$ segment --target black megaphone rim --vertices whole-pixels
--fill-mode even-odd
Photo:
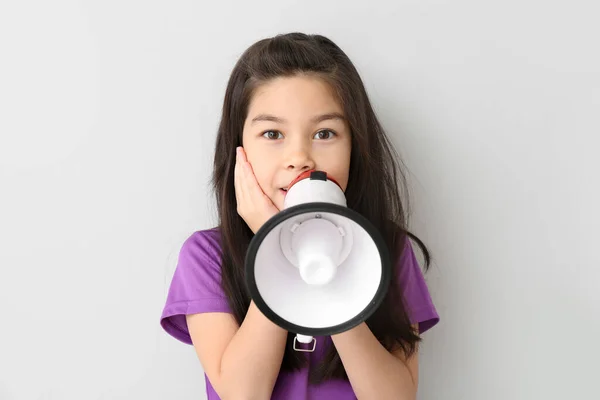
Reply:
[[[370,221],[357,212],[347,207],[327,202],[312,202],[293,206],[283,210],[268,220],[256,233],[250,243],[247,251],[245,263],[246,283],[251,298],[262,313],[274,323],[292,333],[310,336],[328,336],[344,332],[357,326],[369,318],[381,304],[388,290],[391,279],[392,270],[389,252],[381,234]],[[360,312],[356,316],[341,324],[317,328],[301,326],[290,322],[276,314],[265,302],[258,289],[255,277],[254,266],[258,250],[263,241],[271,230],[289,218],[299,215],[314,212],[319,212],[336,214],[348,218],[363,228],[372,238],[378,250],[382,264],[382,271],[380,283],[374,296],[370,303]]]

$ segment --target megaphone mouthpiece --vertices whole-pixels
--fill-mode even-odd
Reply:
[[[300,204],[316,202],[323,202],[337,204],[342,206],[346,206],[346,199],[343,191],[337,182],[330,177],[323,171],[310,170],[299,175],[289,184],[284,200],[284,209]]]
[[[339,186],[338,182],[324,171],[317,170],[313,169],[313,170],[306,171],[301,173],[295,178],[291,181],[287,187],[289,189],[296,183],[304,179],[319,180],[325,181],[327,180],[331,181]]]

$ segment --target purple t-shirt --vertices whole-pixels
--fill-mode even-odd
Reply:
[[[180,251],[178,264],[171,283],[167,299],[160,322],[165,331],[182,342],[192,344],[188,330],[185,316],[191,314],[213,312],[231,313],[226,297],[221,287],[220,246],[220,232],[218,228],[193,233],[184,243]],[[439,317],[433,304],[422,273],[414,254],[409,240],[397,265],[400,269],[399,282],[404,294],[408,313],[411,323],[418,323],[420,333],[424,332],[439,322]],[[272,394],[272,399],[294,400],[299,399],[326,399],[339,400],[356,398],[349,382],[345,380],[335,379],[317,385],[309,384],[308,367],[294,372],[280,372]],[[316,350],[312,353],[307,353],[310,365],[317,365],[332,342],[330,337],[316,337]],[[205,373],[207,396],[209,400],[218,400],[219,398]]]

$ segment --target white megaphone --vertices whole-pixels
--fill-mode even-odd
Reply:
[[[287,331],[295,333],[294,349],[298,351],[314,351],[316,344],[315,336],[327,336],[349,330],[367,319],[381,303],[387,291],[391,277],[391,264],[388,250],[379,232],[366,218],[347,207],[344,193],[338,184],[321,171],[307,171],[299,176],[289,185],[284,202],[284,209],[266,222],[257,232],[250,242],[246,258],[246,280],[250,294],[256,305],[267,318]],[[297,345],[298,342],[313,345],[306,349]]]

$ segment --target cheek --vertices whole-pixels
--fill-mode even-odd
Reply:
[[[344,192],[346,191],[348,182],[348,173],[346,170],[346,173],[341,176],[340,177],[337,181]]]
[[[245,144],[244,149],[247,159],[252,168],[252,170],[258,181],[263,174],[263,167],[261,163],[261,157],[259,157],[258,153],[251,144]]]
[[[349,166],[345,163],[337,163],[328,165],[324,163],[319,168],[327,172],[327,174],[337,182],[344,192],[347,186],[348,180]]]
[[[249,159],[253,171],[257,181],[262,190],[266,193],[269,187],[269,184],[271,180],[271,170],[265,161],[259,158],[253,161]]]
[[[265,194],[269,194],[273,174],[272,159],[269,154],[265,154],[265,149],[260,146],[253,140],[246,139],[243,142],[246,155],[258,184]]]
[[[342,156],[337,156],[335,163],[329,163],[328,168],[325,169],[339,184],[343,191],[345,191],[347,187],[349,176],[350,159],[350,155],[344,151]]]

